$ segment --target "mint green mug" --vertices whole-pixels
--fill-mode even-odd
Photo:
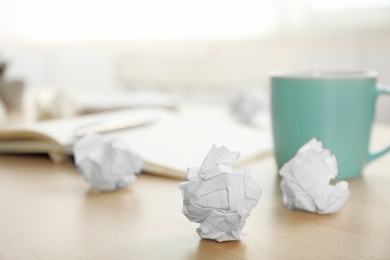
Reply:
[[[390,94],[390,88],[386,88],[377,84],[378,74],[374,71],[318,71],[306,72],[293,71],[289,72],[274,72],[271,77],[271,98],[274,151],[277,165],[279,169],[294,156],[300,147],[314,137],[323,142],[324,148],[329,149],[336,157],[338,163],[339,173],[336,179],[346,179],[360,176],[363,168],[367,163],[390,151],[390,146],[376,153],[369,153],[369,144],[376,100],[380,94]]]

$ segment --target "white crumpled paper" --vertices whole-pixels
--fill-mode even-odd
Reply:
[[[246,88],[238,91],[236,95],[230,104],[230,110],[232,114],[236,117],[238,121],[243,122],[241,123],[257,126],[266,126],[269,119],[267,115],[266,111],[268,103],[267,100],[267,96],[265,92],[261,86],[255,86],[257,87]]]
[[[74,151],[75,163],[80,174],[95,188],[102,191],[111,191],[125,188],[135,181],[142,168],[142,161],[140,157],[131,152],[127,144],[123,141],[119,139],[107,140],[102,136],[94,134],[95,135],[88,135],[80,139],[74,146]]]
[[[281,187],[283,195],[283,201],[287,208],[313,212],[320,214],[329,214],[337,212],[343,207],[350,195],[348,184],[346,181],[340,181],[335,185],[331,185],[330,181],[336,177],[338,173],[336,157],[328,150],[322,148],[322,143],[314,138],[300,148],[295,156],[280,169],[280,174],[283,178],[281,182]]]
[[[244,167],[234,171],[232,167],[240,155],[238,152],[233,152],[224,147],[218,148],[214,145],[205,158],[200,168],[196,167],[188,168],[188,180],[179,184],[183,197],[183,214],[191,221],[201,224],[197,231],[200,237],[220,241],[239,240],[242,236],[242,230],[245,225],[246,218],[250,215],[250,211],[256,206],[260,198],[262,189],[253,178],[248,168]]]
[[[63,88],[47,88],[49,89],[44,89],[35,94],[34,101],[36,116],[38,120],[44,120],[69,117],[80,114],[80,106],[77,101],[76,94],[70,91]]]

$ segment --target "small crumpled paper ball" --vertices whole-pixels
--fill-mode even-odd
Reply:
[[[179,184],[183,197],[183,214],[191,221],[201,224],[197,231],[198,235],[202,238],[215,240],[219,242],[233,240],[239,240],[242,236],[242,230],[251,211],[257,204],[261,196],[262,189],[253,178],[249,170],[245,166],[235,171],[231,168],[241,154],[230,151],[225,147],[218,148],[214,145],[207,155],[200,168],[194,167],[188,169],[188,180]]]
[[[70,117],[75,115],[80,114],[80,106],[77,101],[76,94],[70,91],[63,88],[47,88],[49,89],[44,89],[35,94],[34,99],[35,110],[37,114],[36,116],[38,120],[44,120]]]
[[[283,178],[281,182],[281,187],[283,195],[283,201],[286,207],[290,209],[295,209],[323,214],[329,214],[337,212],[343,207],[350,195],[348,184],[346,181],[340,181],[335,185],[331,185],[329,181],[334,180],[338,173],[337,161],[335,156],[327,149],[323,149],[322,144],[323,143],[314,138],[300,148],[295,156],[280,169],[280,174]]]
[[[236,95],[230,104],[230,111],[237,119],[239,121],[245,124],[254,125],[263,125],[265,120],[264,115],[266,110],[267,104],[267,96],[264,90],[259,86],[247,88],[238,91]]]
[[[127,144],[127,143],[119,139],[106,140],[104,137],[95,134],[93,135],[87,135],[76,142],[73,149],[74,151],[75,163],[80,174],[90,183],[92,187],[102,191],[112,191],[125,188],[135,181],[141,171],[142,165],[142,161],[140,157],[132,153]]]

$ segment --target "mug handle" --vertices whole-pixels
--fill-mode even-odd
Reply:
[[[373,153],[369,152],[368,153],[368,162],[372,161],[372,160],[376,159],[390,151],[390,144],[389,146],[385,148],[378,152]],[[378,85],[376,89],[376,96],[378,96],[384,94],[390,95],[390,87],[387,87],[382,85]]]

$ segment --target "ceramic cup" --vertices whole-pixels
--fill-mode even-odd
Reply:
[[[378,73],[374,71],[310,71],[306,72],[292,71],[281,71],[272,73],[271,78],[271,102],[274,151],[278,168],[279,169],[294,156],[300,147],[314,137],[323,142],[324,147],[332,152],[336,157],[339,169],[338,179],[347,179],[360,176],[363,168],[367,163],[390,151],[390,146],[376,153],[369,152],[369,144],[376,100],[380,94],[390,94],[390,88],[382,86],[377,84]]]
[[[24,86],[24,82],[21,80],[14,80],[10,81],[0,81],[0,97],[4,102],[8,111],[11,111],[20,109],[22,105],[23,99]]]

